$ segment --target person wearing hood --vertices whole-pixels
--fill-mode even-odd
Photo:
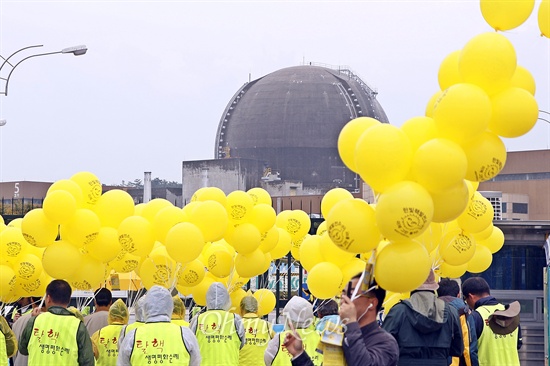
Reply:
[[[192,318],[190,324],[190,330],[196,335],[203,360],[201,366],[235,366],[239,365],[239,357],[240,349],[245,345],[245,333],[241,317],[228,311],[231,306],[231,302],[228,291],[222,283],[218,282],[214,282],[209,287],[206,294],[206,303],[207,311]]]
[[[173,309],[173,301],[169,291],[163,287],[155,285],[150,288],[142,305],[145,324],[130,331],[123,340],[119,350],[117,365],[122,366],[164,363],[168,364],[197,366],[201,365],[201,356],[196,337],[188,328],[170,322]]]
[[[340,324],[340,321],[338,304],[335,300],[332,299],[324,300],[323,301],[316,310],[320,320],[316,324],[316,329],[320,332],[324,331],[328,323],[330,322],[334,324]]]
[[[145,317],[143,311],[143,306],[146,296],[144,295],[138,299],[135,303],[135,309],[134,307],[135,315],[135,321],[132,323],[123,326],[120,331],[118,342],[118,346],[119,350],[125,336],[132,330],[140,327],[145,324]]]
[[[108,313],[108,325],[95,332],[91,337],[94,348],[94,355],[96,359],[96,366],[115,366],[118,355],[118,340],[122,327],[128,323],[129,315],[128,310],[124,302],[120,299],[117,299],[110,307]]]
[[[243,323],[245,331],[246,344],[244,346],[240,351],[239,362],[240,365],[263,365],[264,355],[269,340],[273,338],[274,334],[269,323],[258,316],[258,300],[253,296],[249,295],[242,298],[240,304],[240,311],[243,318]]]
[[[464,353],[459,357],[452,357],[449,363],[452,366],[477,366],[479,365],[477,353],[477,336],[475,330],[475,323],[469,308],[464,302],[460,296],[460,287],[457,281],[448,278],[440,279],[439,286],[437,291],[439,298],[448,303],[457,310],[461,325],[464,347]]]
[[[287,303],[283,310],[283,314],[285,321],[285,331],[281,332],[269,342],[264,357],[264,361],[267,366],[274,365],[279,366],[286,365],[291,366],[293,358],[297,358],[304,353],[303,357],[307,359],[310,365],[320,366],[323,362],[323,355],[316,350],[320,340],[320,334],[315,328],[314,323],[313,308],[311,303],[301,297],[293,296]],[[302,346],[301,351],[305,351],[295,355],[292,354],[285,343],[288,334],[296,334],[301,341]]]
[[[438,287],[434,274],[431,269],[427,280],[419,287],[411,293],[410,299],[401,301],[391,308],[384,321],[383,328],[394,336],[399,346],[399,358],[398,365],[449,366],[448,357],[459,357],[463,352],[463,340],[457,311],[447,303],[437,298],[435,291]]]
[[[178,295],[177,295],[173,297],[173,314],[172,312],[171,322],[179,325],[188,327],[189,323],[185,320],[185,314],[186,310],[185,305],[182,300]]]

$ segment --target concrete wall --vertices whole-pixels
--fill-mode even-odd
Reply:
[[[19,181],[18,181],[11,182],[0,182],[0,198],[8,199],[17,198],[25,198],[32,199],[30,198],[42,199],[45,197],[48,189],[52,183],[50,182]]]

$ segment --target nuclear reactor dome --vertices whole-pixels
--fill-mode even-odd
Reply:
[[[216,137],[215,155],[217,159],[230,158],[245,158],[263,161],[267,170],[278,173],[281,180],[301,180],[304,186],[325,190],[338,186],[352,190],[357,188],[358,182],[356,175],[345,167],[338,154],[337,141],[340,130],[350,120],[362,116],[371,117],[385,123],[389,122],[384,111],[376,99],[377,92],[373,90],[348,68],[331,68],[309,65],[282,69],[247,83],[232,97],[221,118]]]

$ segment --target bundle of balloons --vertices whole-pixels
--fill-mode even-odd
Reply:
[[[105,283],[112,273],[135,273],[145,288],[155,285],[178,289],[183,295],[192,295],[197,304],[205,305],[206,291],[212,282],[222,282],[228,287],[234,307],[238,308],[239,300],[247,294],[242,288],[252,277],[265,273],[273,260],[287,255],[294,242],[299,242],[309,231],[311,224],[309,216],[301,210],[283,211],[277,215],[268,192],[260,188],[232,192],[226,196],[221,189],[213,187],[199,189],[193,196],[191,202],[182,209],[163,199],[154,199],[147,203],[135,205],[131,196],[123,190],[115,189],[102,193],[102,186],[98,178],[90,172],[79,172],[70,178],[57,181],[49,188],[41,208],[30,211],[23,218],[12,221],[8,226],[0,225],[0,301],[9,302],[23,296],[41,296],[51,278],[66,279],[75,290],[92,290]],[[275,297],[270,290],[260,289],[253,294],[258,298],[261,312],[269,313],[275,307]]]
[[[492,255],[504,245],[504,234],[492,224],[494,213],[492,204],[476,190],[479,183],[493,178],[505,167],[506,149],[501,137],[512,138],[522,136],[532,129],[538,119],[538,107],[535,97],[535,82],[529,71],[518,64],[515,50],[511,42],[501,33],[485,33],[474,37],[461,49],[449,54],[440,65],[438,79],[440,88],[427,103],[425,115],[409,119],[400,127],[381,123],[373,118],[361,117],[348,122],[340,133],[338,141],[339,154],[347,167],[358,174],[373,189],[376,199],[371,205],[340,188],[331,190],[324,196],[321,209],[326,221],[316,234],[303,240],[297,257],[308,271],[308,285],[312,294],[322,299],[337,296],[351,276],[360,272],[368,261],[374,264],[376,282],[388,291],[386,309],[423,283],[432,268],[441,277],[458,278],[466,272],[481,273],[492,264]],[[530,0],[512,1],[482,0],[480,4],[483,16],[494,30],[509,30],[522,24],[531,14],[535,2]],[[539,24],[542,34],[549,37],[550,3],[546,0],[539,7]]]

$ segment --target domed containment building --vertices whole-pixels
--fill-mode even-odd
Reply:
[[[352,119],[363,116],[374,118],[382,122],[388,122],[384,111],[376,99],[377,92],[372,89],[348,68],[332,68],[308,65],[282,69],[245,84],[231,99],[223,114],[217,131],[215,153],[216,159],[235,158],[244,158],[262,161],[265,165],[267,172],[278,173],[281,180],[293,180],[302,181],[304,187],[319,189],[324,191],[337,186],[353,190],[357,188],[358,183],[356,175],[345,167],[338,154],[337,141],[339,133],[343,126]]]

